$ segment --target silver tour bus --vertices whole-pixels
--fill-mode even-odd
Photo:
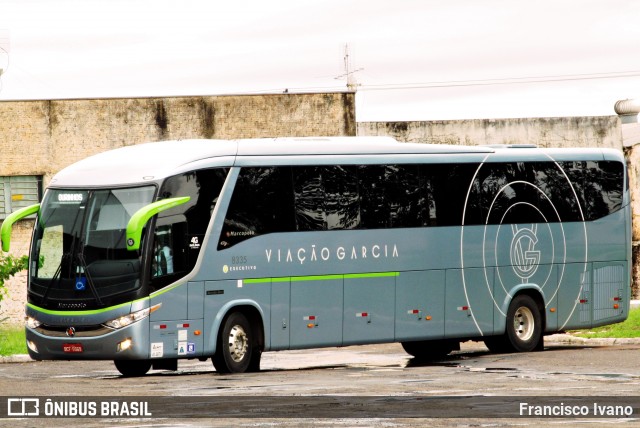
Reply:
[[[624,158],[621,152],[607,149],[545,149],[528,146],[476,147],[400,143],[385,137],[342,137],[334,138],[169,141],[130,146],[89,157],[61,171],[51,180],[41,203],[11,214],[1,226],[2,247],[9,251],[12,224],[23,216],[37,215],[30,252],[26,313],[26,336],[30,356],[37,360],[112,360],[124,376],[140,376],[152,369],[176,369],[178,359],[211,359],[218,373],[258,371],[262,351],[398,342],[415,358],[439,358],[458,348],[461,341],[482,340],[494,353],[542,350],[544,335],[624,321],[629,311],[631,255],[630,197]]]

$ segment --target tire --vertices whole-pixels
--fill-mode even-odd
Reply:
[[[150,370],[152,363],[148,360],[114,360],[114,363],[118,371],[125,377],[137,377],[144,376]]]
[[[424,341],[401,342],[403,349],[409,354],[420,360],[430,361],[440,359],[446,356],[454,350],[459,350],[459,342],[455,340],[428,340]]]
[[[499,353],[510,352],[529,352],[542,349],[543,340],[542,335],[542,319],[539,308],[533,298],[527,295],[518,295],[510,303],[506,319],[506,330],[505,334],[501,336],[491,337],[483,340],[490,351]]]
[[[222,328],[219,333],[216,351],[212,359],[213,364],[217,372],[225,374],[228,373],[241,373],[259,370],[261,351],[257,345],[257,341],[250,323],[242,312],[233,312],[225,318],[222,324]]]

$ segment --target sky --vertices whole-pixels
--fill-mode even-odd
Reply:
[[[613,115],[616,100],[640,97],[640,0],[395,0],[268,0],[54,0],[0,0],[0,100],[210,95],[293,92],[345,91],[348,71],[356,90],[356,120],[361,121],[393,121]]]

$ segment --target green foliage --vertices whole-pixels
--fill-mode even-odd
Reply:
[[[591,329],[587,331],[579,331],[573,332],[574,335],[587,338],[640,338],[640,308],[630,310],[627,320],[623,322]]]
[[[19,272],[28,268],[28,256],[17,257],[4,253],[0,252],[0,304],[7,293],[5,282],[7,280]]]

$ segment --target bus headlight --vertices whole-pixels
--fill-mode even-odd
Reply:
[[[120,329],[128,326],[149,316],[149,314],[160,308],[160,303],[150,308],[143,309],[139,311],[128,314],[107,322],[103,323],[104,326],[114,329]]]
[[[40,322],[36,319],[32,317],[28,316],[24,318],[26,319],[25,320],[26,326],[31,329],[35,329],[39,327],[42,323]]]

